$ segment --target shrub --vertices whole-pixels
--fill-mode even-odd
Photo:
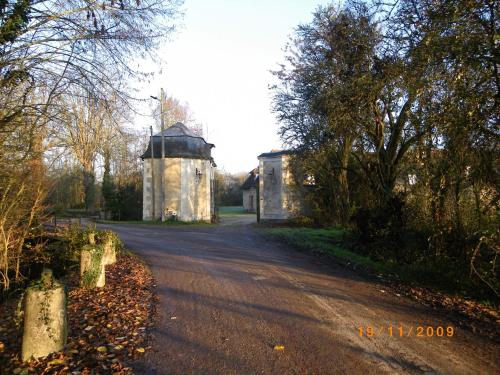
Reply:
[[[110,230],[103,230],[98,232],[97,233],[97,238],[96,236],[97,243],[102,244],[108,241],[114,242],[113,243],[117,252],[118,252],[122,251],[124,247],[122,242],[118,235],[114,232]]]
[[[359,235],[360,242],[364,246],[366,251],[372,255],[382,259],[387,257],[387,255],[398,261],[410,262],[411,254],[404,251],[404,239],[402,236],[406,229],[406,220],[404,199],[400,196],[395,196],[382,205],[372,208],[359,208],[353,216],[352,221],[354,222]]]
[[[314,221],[312,218],[305,216],[299,215],[288,219],[288,223],[290,226],[297,227],[314,227],[316,226]]]

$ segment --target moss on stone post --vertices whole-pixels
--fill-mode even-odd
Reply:
[[[26,361],[32,358],[38,358],[62,350],[66,343],[67,337],[67,304],[66,291],[63,285],[54,279],[52,275],[52,271],[48,269],[43,270],[41,280],[34,283],[27,288],[24,304],[24,326],[22,348],[22,360]]]
[[[80,273],[81,278],[80,283],[82,287],[87,288],[104,287],[105,283],[105,265],[103,257],[104,249],[102,245],[86,245],[81,250]]]
[[[88,243],[91,245],[95,245],[96,241],[95,240],[95,232],[91,231],[90,230],[87,234],[88,238]]]

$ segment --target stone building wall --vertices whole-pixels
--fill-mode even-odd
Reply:
[[[180,206],[178,213],[178,219],[182,221],[209,221],[211,218],[211,210],[210,181],[212,174],[211,162],[209,160],[197,159],[186,159],[181,159],[180,188],[180,194],[177,195]],[[196,170],[201,171],[201,175],[196,175]]]
[[[251,188],[249,189],[243,190],[243,206],[245,211],[250,212],[256,212],[257,204],[257,193],[256,188]]]
[[[293,176],[289,167],[289,154],[279,154],[268,156],[260,156],[259,161],[260,217],[261,220],[285,220],[301,213],[303,204],[302,199],[294,186]]]
[[[165,215],[167,218],[171,217],[175,214],[178,220],[185,221],[209,221],[212,215],[211,202],[211,179],[213,179],[213,170],[210,160],[200,159],[176,158],[165,158],[164,175],[165,187],[164,185],[165,199]],[[161,159],[156,158],[154,159],[149,158],[143,160],[144,171],[143,180],[144,185],[143,194],[143,220],[161,219]],[[152,208],[151,160],[153,160],[154,172],[154,200],[155,216],[153,219]],[[201,174],[196,174],[197,169]]]

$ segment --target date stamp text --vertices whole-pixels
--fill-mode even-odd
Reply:
[[[401,325],[395,326],[391,325],[385,326],[377,326],[367,325],[365,326],[358,326],[358,332],[361,337],[376,337],[380,336],[397,337],[453,337],[455,333],[454,327],[450,326],[442,327],[444,326],[405,326]]]

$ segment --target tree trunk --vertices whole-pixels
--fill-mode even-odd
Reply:
[[[85,168],[83,172],[83,180],[85,199],[85,208],[88,213],[95,211],[95,176],[93,168]]]
[[[351,146],[352,142],[347,139],[342,147],[339,163],[340,161],[340,169],[337,176],[338,188],[338,217],[342,225],[346,225],[349,220],[350,216],[350,198],[348,178],[347,172],[349,157],[351,150]]]

